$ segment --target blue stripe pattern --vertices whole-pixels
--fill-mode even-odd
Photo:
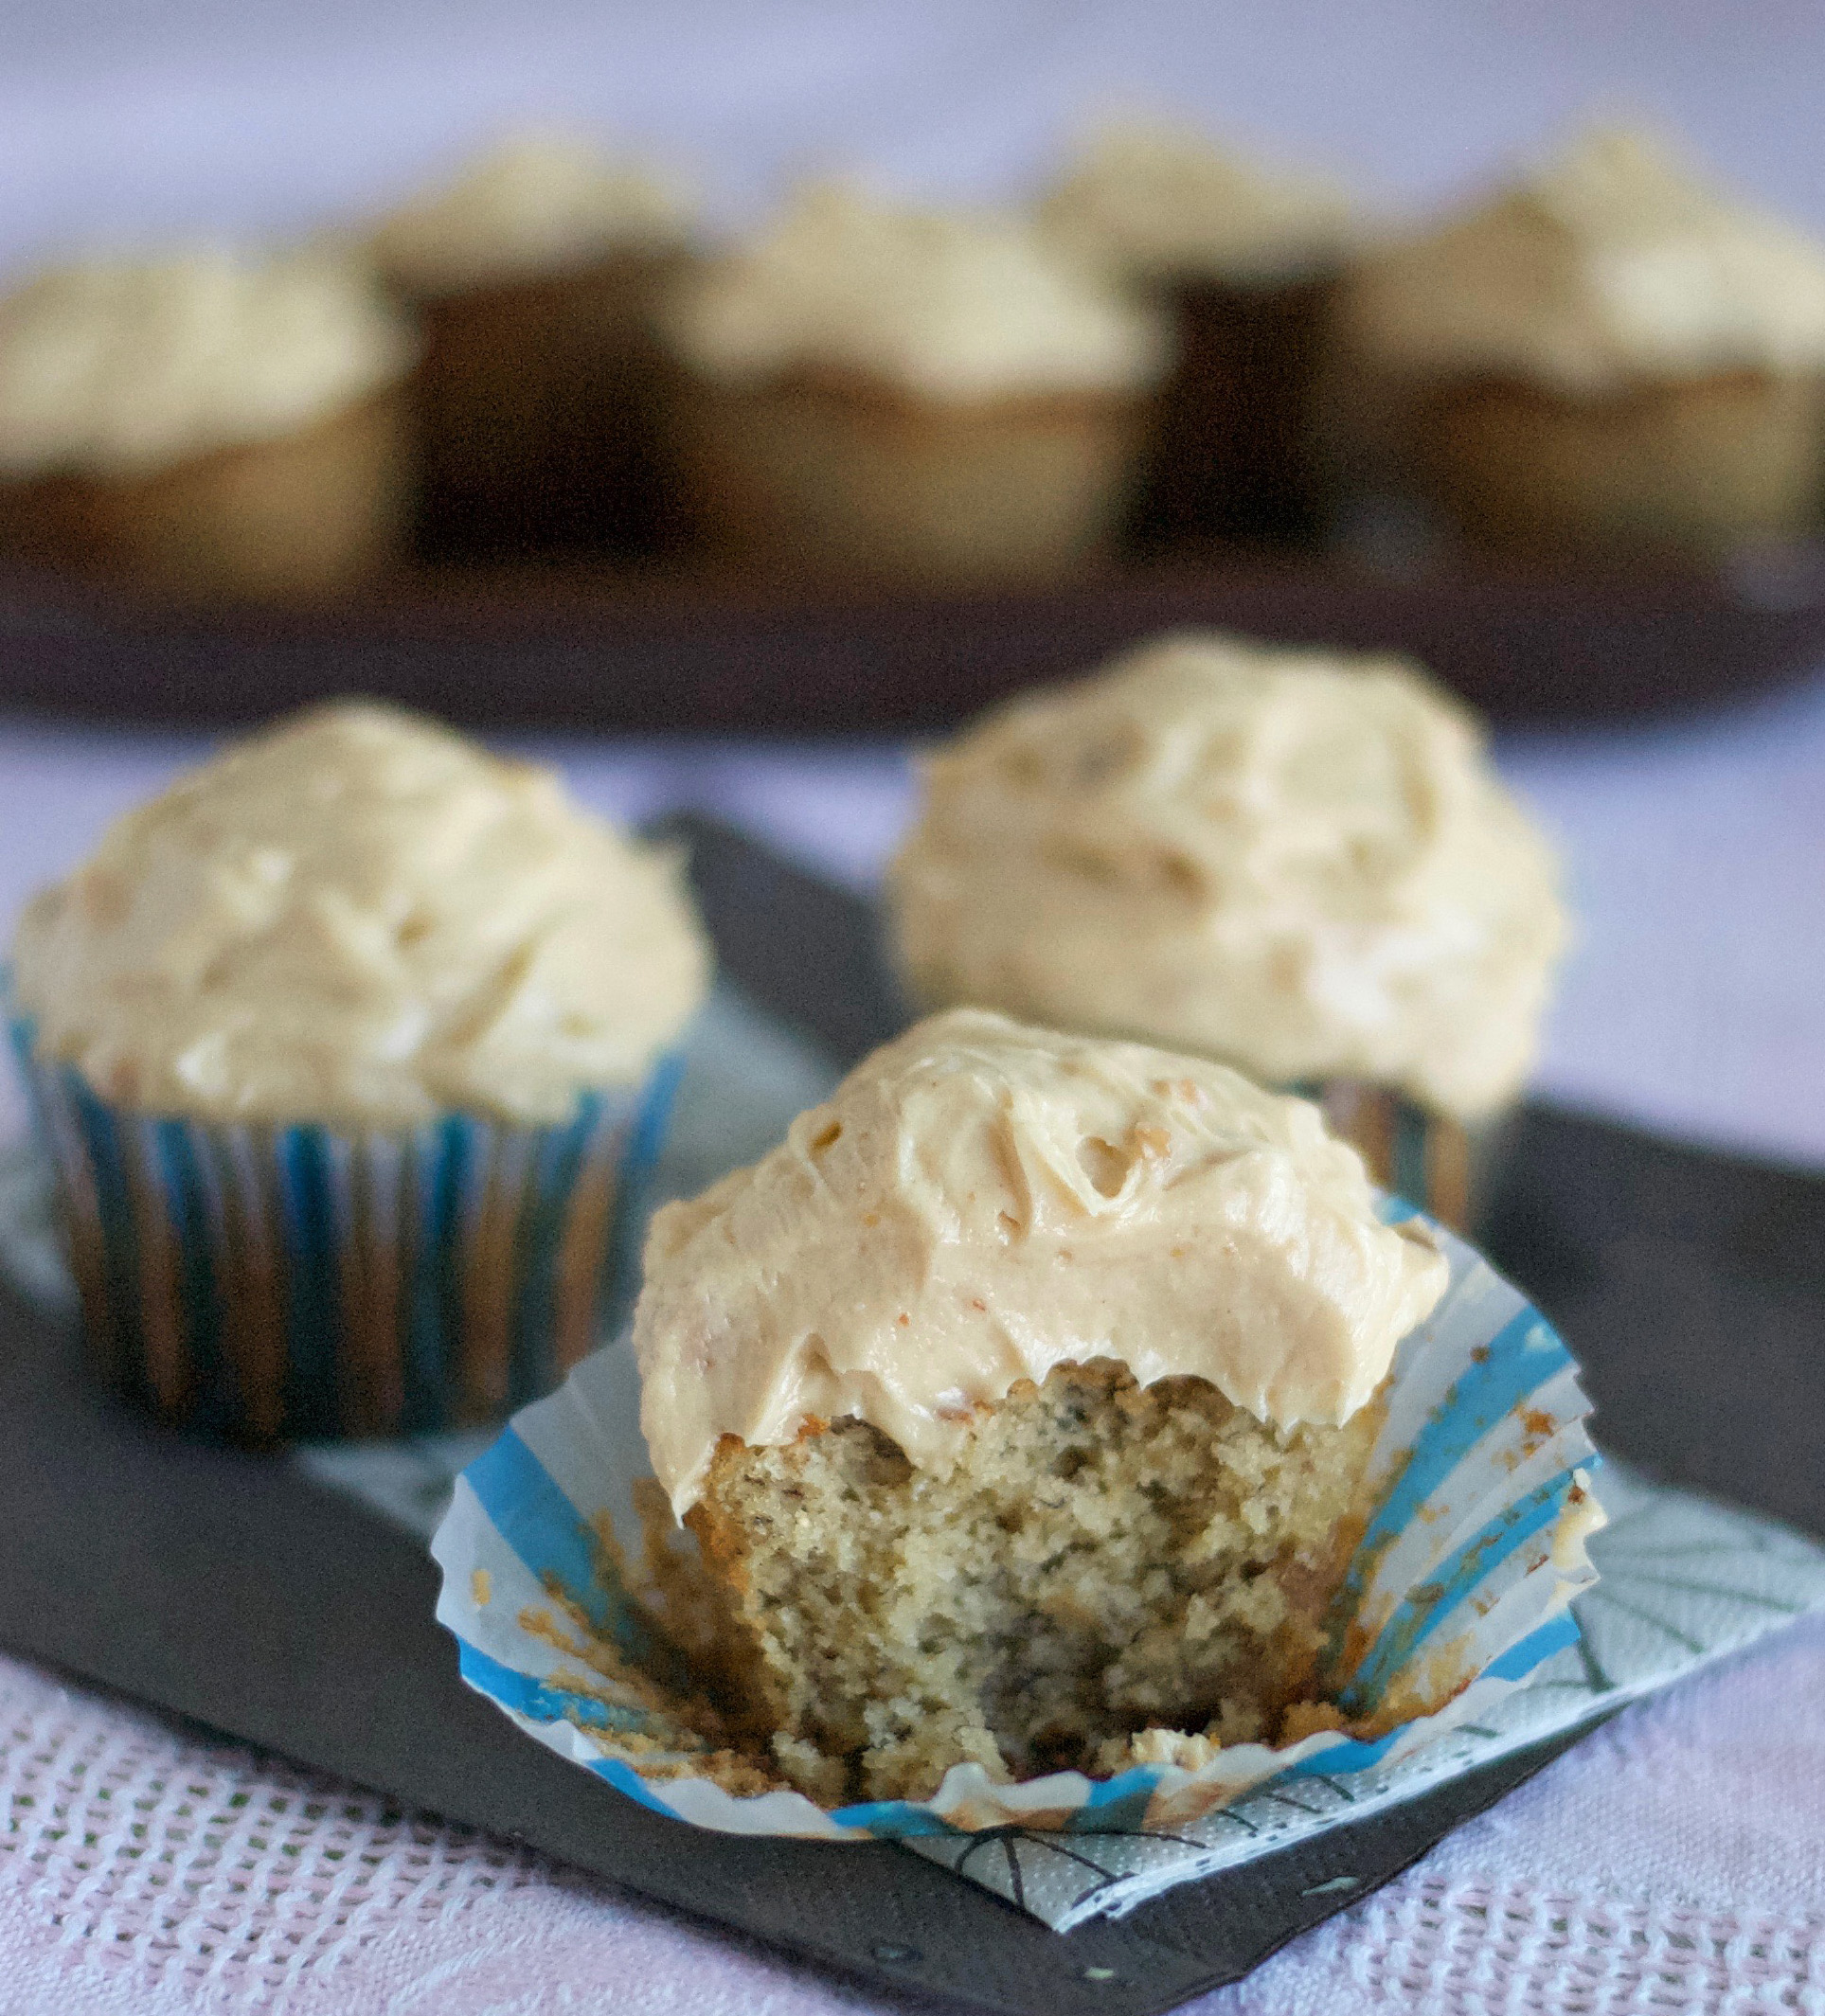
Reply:
[[[206,1436],[259,1439],[445,1430],[490,1412],[497,1395],[517,1407],[559,1382],[561,1328],[572,1355],[598,1341],[610,1307],[624,1304],[639,1208],[666,1128],[683,1061],[668,1054],[636,1091],[585,1093],[570,1120],[548,1128],[512,1128],[454,1114],[404,1135],[339,1135],[317,1124],[247,1128],[130,1114],[109,1107],[72,1067],[37,1060],[30,1019],[10,1014],[8,1026],[40,1136],[54,1165],[79,1259],[85,1326],[105,1377],[128,1398]],[[482,1295],[502,1300],[506,1364],[474,1365],[477,1240],[492,1254]],[[585,1184],[609,1194],[598,1250],[568,1250]],[[263,1309],[277,1310],[278,1361],[270,1393],[248,1390],[268,1369],[254,1334]],[[526,1171],[519,1191],[490,1196],[503,1165]],[[147,1267],[168,1250],[170,1278]],[[248,1283],[268,1254],[270,1277]]]
[[[599,1697],[552,1686],[501,1664],[466,1640],[458,1640],[459,1669],[465,1681],[528,1719],[546,1722],[566,1721],[587,1728],[637,1731],[643,1720],[640,1711],[604,1701]]]
[[[555,1584],[599,1631],[611,1632],[616,1624],[610,1592],[600,1579],[599,1551],[588,1525],[545,1470],[515,1430],[510,1427],[462,1473],[499,1534],[542,1587]]]
[[[1454,1282],[1445,1303],[1412,1344],[1422,1353],[1450,1329],[1454,1303],[1499,1326],[1483,1343],[1436,1346],[1465,1353],[1464,1368],[1430,1413],[1403,1466],[1392,1475],[1351,1564],[1333,1621],[1333,1643],[1341,1641],[1387,1548],[1424,1512],[1436,1517],[1440,1504],[1473,1504],[1497,1472],[1491,1447],[1511,1447],[1512,1417],[1571,1364],[1565,1346],[1536,1311],[1525,1305],[1504,1320],[1489,1293],[1489,1270],[1454,1241]],[[1582,1433],[1580,1400],[1569,1425],[1566,1468],[1521,1496],[1441,1559],[1430,1559],[1424,1579],[1394,1608],[1355,1668],[1331,1697],[1351,1716],[1370,1715],[1445,1626],[1470,1627],[1478,1615],[1475,1602],[1495,1570],[1553,1526],[1574,1485],[1569,1464],[1595,1464]],[[624,1590],[601,1580],[605,1566],[585,1522],[520,1436],[511,1429],[465,1473],[496,1534],[540,1580],[564,1589],[625,1645],[629,1615]],[[1067,1829],[1096,1832],[1143,1831],[1167,1772],[1145,1765],[1088,1785],[1080,1804],[1061,1821]],[[1564,1596],[1556,1574],[1533,1608],[1515,1612],[1522,1635],[1490,1660],[1479,1678],[1514,1684],[1579,1637],[1569,1608],[1540,1616]],[[956,1832],[957,1829],[921,1803],[893,1800],[850,1805],[830,1815],[838,1825],[886,1839]],[[1367,1770],[1385,1761],[1405,1735],[1405,1724],[1374,1739],[1335,1741],[1269,1780]],[[592,1769],[663,1811],[663,1789],[640,1785],[629,1766],[603,1760]],[[1415,1215],[1401,1200],[1387,1196],[1380,1208],[1390,1222]],[[512,1706],[520,1696],[510,1687],[496,1698]]]
[[[511,1426],[462,1473],[498,1534],[541,1586],[555,1591],[585,1616],[596,1631],[610,1636],[627,1657],[649,1665],[676,1659],[623,1588],[593,1528],[546,1472]]]
[[[959,1831],[929,1809],[907,1801],[883,1801],[860,1804],[834,1810],[830,1816],[836,1825],[863,1830],[880,1839],[891,1840],[956,1833]]]
[[[656,1796],[636,1772],[620,1759],[605,1757],[592,1760],[589,1769],[637,1804],[669,1819],[676,1819],[675,1813]]]
[[[1420,1648],[1497,1565],[1535,1534],[1554,1523],[1566,1505],[1573,1481],[1563,1474],[1549,1486],[1540,1488],[1493,1520],[1429,1574],[1424,1583],[1396,1609],[1379,1633],[1370,1651],[1337,1695],[1337,1704],[1351,1716],[1371,1713],[1400,1671],[1407,1666]]]
[[[161,1189],[167,1199],[177,1241],[180,1303],[188,1315],[188,1344],[196,1393],[218,1404],[217,1418],[206,1424],[214,1434],[226,1433],[241,1411],[240,1397],[223,1352],[221,1296],[209,1257],[213,1241],[206,1187],[192,1130],[170,1120],[153,1122],[151,1133]]]
[[[1155,1766],[1139,1766],[1093,1785],[1082,1810],[1071,1818],[1074,1830],[1105,1832],[1138,1831],[1145,1828],[1153,1797],[1162,1775]]]
[[[1394,1479],[1357,1548],[1357,1564],[1372,1563],[1391,1538],[1400,1533],[1474,1447],[1512,1411],[1571,1362],[1565,1346],[1535,1310],[1525,1306],[1496,1335],[1448,1391]]]
[[[1517,1682],[1525,1678],[1549,1658],[1580,1642],[1580,1632],[1576,1618],[1568,1609],[1558,1614],[1499,1656],[1486,1669],[1486,1677],[1503,1682]]]

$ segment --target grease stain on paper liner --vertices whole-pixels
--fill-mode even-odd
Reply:
[[[599,1352],[559,1394],[516,1417],[511,1461],[477,1463],[466,1474],[433,1549],[447,1572],[440,1616],[463,1642],[465,1673],[530,1733],[635,1795],[696,1824],[730,1831],[930,1840],[973,1830],[1145,1831],[1193,1825],[1271,1782],[1308,1771],[1349,1775],[1398,1761],[1477,1716],[1577,1633],[1566,1605],[1596,1578],[1583,1547],[1590,1526],[1588,1410],[1566,1351],[1544,1319],[1463,1243],[1440,1230],[1453,1282],[1435,1313],[1402,1344],[1369,1473],[1376,1502],[1341,1595],[1325,1701],[1309,1706],[1279,1749],[1163,1729],[1137,1739],[1139,1763],[1106,1780],[1064,1771],[1020,1783],[998,1782],[977,1765],[954,1766],[933,1798],[824,1809],[779,1785],[760,1732],[748,1727],[716,1665],[715,1601],[661,1504],[638,1433],[638,1378],[624,1344]],[[466,1569],[481,1562],[518,1579],[527,1595],[505,1617],[499,1600],[479,1613],[467,1599]],[[528,1713],[518,1696],[540,1686],[588,1704],[581,1719]],[[604,1702],[646,1717],[638,1725],[599,1712]],[[1387,1217],[1412,1215],[1389,1199]]]

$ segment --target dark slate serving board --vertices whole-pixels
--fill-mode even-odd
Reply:
[[[0,1301],[0,1642],[14,1650],[430,1811],[529,1843],[659,1903],[832,1967],[872,1987],[1007,2016],[1145,2016],[1244,1972],[1280,1944],[1399,1871],[1450,1829],[1514,1786],[1562,1745],[1518,1756],[1407,1805],[1062,1936],[916,1857],[889,1847],[714,1837],[638,1808],[528,1740],[457,1681],[452,1645],[432,1620],[436,1579],[420,1546],[374,1515],[311,1482],[294,1466],[189,1444],[134,1420],[89,1390],[71,1336],[2,1294]],[[1530,1113],[1492,1222],[1501,1259],[1565,1321],[1586,1360],[1610,1445],[1663,1476],[1713,1488],[1825,1531],[1825,1488],[1810,1449],[1825,1408],[1825,1182],[1671,1148],[1610,1126]],[[868,908],[718,829],[680,821],[726,972],[758,999],[849,1058],[892,1027],[898,1012],[877,969]]]

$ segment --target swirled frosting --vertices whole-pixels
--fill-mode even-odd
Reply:
[[[508,138],[472,161],[448,183],[427,189],[391,212],[371,234],[371,250],[388,276],[416,293],[432,295],[508,278],[565,271],[625,249],[648,249],[680,243],[690,227],[690,206],[681,187],[642,166],[615,158],[582,135],[541,130]]]
[[[1593,132],[1538,171],[1438,228],[1365,260],[1341,310],[1346,340],[1374,365],[1414,377],[1512,376],[1577,396],[1602,394],[1635,382],[1676,380],[1731,370],[1812,371],[1825,365],[1825,249],[1793,227],[1706,187],[1670,148],[1651,135],[1619,129]]]
[[[680,1516],[693,1503],[722,1436],[754,1446],[791,1442],[807,1424],[854,1416],[889,1435],[915,1465],[944,1470],[961,1448],[974,1411],[1063,1363],[1116,1359],[1143,1383],[1196,1375],[1265,1421],[1338,1423],[1361,1407],[1386,1376],[1394,1347],[1443,1293],[1447,1265],[1422,1230],[1383,1225],[1359,1156],[1328,1133],[1315,1106],[1263,1091],[1225,1066],[1138,1045],[1060,1035],[979,1010],[933,1016],[865,1061],[764,1159],[654,1216],[633,1338],[642,1378],[641,1422],[657,1476]]]
[[[1123,297],[1114,285],[1050,247],[1036,228],[1017,217],[916,210],[886,205],[849,187],[819,186],[803,189],[769,230],[699,274],[673,300],[667,328],[686,362],[715,383],[761,384],[807,367],[874,379],[935,401],[959,402],[1018,395],[1136,389],[1155,380],[1166,359],[1165,327],[1154,313]]]
[[[212,450],[283,437],[353,404],[404,376],[418,350],[408,325],[383,299],[361,263],[314,252],[262,259],[201,248],[162,258],[99,260],[45,270],[0,300],[0,471],[20,477],[64,472],[98,475],[143,473]]]
[[[1145,646],[1087,681],[1014,700],[925,761],[923,808],[889,875],[898,953],[913,990],[928,1004],[974,1002],[1069,1026],[1141,1037],[1221,1056],[1272,1084],[1347,1075],[1402,1086],[1426,1106],[1472,1118],[1507,1100],[1529,1067],[1564,927],[1549,850],[1487,764],[1476,722],[1408,665],[1188,633]]]
[[[1315,174],[1268,169],[1243,159],[1197,131],[1161,122],[1112,122],[1096,134],[1042,205],[1043,223],[1059,241],[1105,269],[1132,277],[1165,278],[1206,276],[1248,284],[1297,277],[1335,261],[1359,235],[1357,206],[1342,187]]]
[[[690,1015],[706,986],[708,954],[670,853],[639,847],[569,800],[552,773],[495,758],[438,725],[373,704],[349,703],[311,712],[234,748],[114,824],[88,863],[29,904],[14,942],[14,988],[42,1054],[75,1064],[104,1098],[133,1110],[236,1121],[317,1120],[365,1127],[410,1126],[451,1108],[537,1123],[567,1117],[582,1089],[635,1081]]]

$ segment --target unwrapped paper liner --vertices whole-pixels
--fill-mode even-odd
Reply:
[[[103,1101],[74,1067],[36,1057],[30,1021],[12,1016],[9,1029],[40,1140],[55,1169],[61,1219],[92,1352],[106,1382],[134,1403],[205,1435],[256,1440],[438,1431],[499,1417],[549,1388],[598,1342],[601,1322],[634,1276],[642,1186],[658,1152],[682,1064],[667,1055],[640,1085],[585,1092],[567,1122],[532,1127],[453,1113],[408,1131],[356,1133],[313,1124],[260,1126],[134,1114]]]
[[[1584,1542],[1603,1518],[1587,1483],[1594,1457],[1573,1361],[1549,1324],[1468,1246],[1435,1226],[1452,1271],[1447,1293],[1429,1319],[1399,1347],[1385,1423],[1371,1459],[1375,1512],[1353,1558],[1333,1621],[1332,1695],[1353,1720],[1397,1715],[1409,1700],[1428,1709],[1368,1739],[1328,1730],[1279,1750],[1253,1743],[1224,1748],[1196,1769],[1148,1763],[1101,1781],[1069,1771],[1016,1784],[993,1784],[977,1763],[954,1766],[931,1800],[874,1802],[826,1811],[794,1790],[740,1797],[688,1771],[642,1775],[615,1748],[615,1736],[641,1733],[642,1712],[603,1700],[550,1622],[554,1597],[571,1619],[625,1644],[647,1628],[597,1538],[605,1525],[628,1560],[640,1556],[632,1487],[651,1473],[638,1426],[638,1377],[624,1338],[583,1362],[558,1393],[521,1412],[486,1454],[464,1471],[432,1548],[444,1579],[437,1615],[458,1640],[462,1676],[533,1737],[650,1808],[719,1831],[835,1839],[901,1838],[1005,1827],[1111,1832],[1181,1827],[1271,1781],[1320,1773],[1329,1778],[1397,1760],[1480,1714],[1579,1634],[1568,1602],[1595,1580]],[[1411,1208],[1388,1198],[1383,1215],[1397,1222]]]

